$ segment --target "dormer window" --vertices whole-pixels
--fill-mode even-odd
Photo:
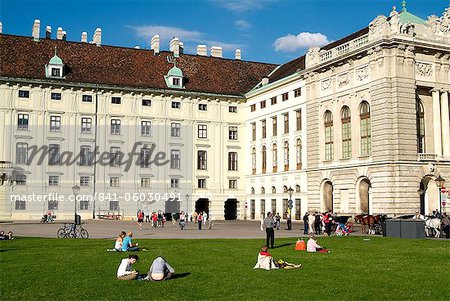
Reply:
[[[48,78],[64,78],[63,70],[64,66],[63,62],[62,62],[61,58],[58,57],[56,53],[56,47],[55,50],[55,55],[50,59],[49,63],[45,65],[45,70],[47,79]]]
[[[175,78],[174,76],[173,81],[173,85],[176,86],[180,86],[180,78]]]
[[[169,70],[168,74],[163,77],[165,77],[166,85],[170,88],[184,88],[183,83],[183,75],[182,70],[175,66]]]

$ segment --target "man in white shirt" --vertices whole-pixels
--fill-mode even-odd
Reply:
[[[139,258],[137,255],[133,254],[134,255],[129,255],[129,257],[124,259],[122,259],[121,263],[117,271],[117,278],[121,280],[132,280],[136,279],[138,275],[137,271],[133,270],[132,266]]]

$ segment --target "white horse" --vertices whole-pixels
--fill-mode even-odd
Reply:
[[[441,221],[439,218],[431,217],[432,218],[427,218],[425,221],[425,226],[426,236],[431,236],[432,231],[429,235],[429,233],[428,230],[431,229],[435,231],[435,237],[438,238],[440,237],[441,227]]]

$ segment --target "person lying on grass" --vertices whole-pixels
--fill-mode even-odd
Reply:
[[[258,255],[258,257],[257,262],[253,269],[257,269],[259,268],[268,270],[275,269],[288,269],[299,268],[303,265],[299,264],[297,265],[289,263],[281,259],[276,262],[274,261],[272,256],[271,255],[268,251],[268,246],[264,245]]]
[[[320,246],[315,239],[314,235],[310,235],[307,244],[307,252],[316,252],[329,253],[330,251]]]
[[[117,278],[120,280],[133,280],[137,279],[138,275],[138,272],[133,269],[132,265],[139,259],[138,255],[133,254],[128,256],[128,258],[122,259],[121,263],[117,271]]]
[[[162,281],[171,278],[175,271],[163,257],[157,257],[153,262],[149,270],[146,278],[147,280],[158,281]]]

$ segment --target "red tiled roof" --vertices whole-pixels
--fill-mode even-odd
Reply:
[[[103,45],[99,47],[93,44],[49,39],[42,39],[37,43],[30,37],[26,37],[0,34],[0,76],[7,77],[38,79],[45,79],[45,66],[53,56],[55,47],[57,47],[57,54],[62,60],[69,71],[64,82],[70,82],[92,84],[99,84],[140,88],[168,89],[163,76],[174,66],[166,61],[166,57],[173,53],[165,51],[157,55],[150,50],[108,46]],[[253,88],[265,76],[275,69],[276,65],[270,64],[183,54],[177,60],[177,65],[182,71],[187,80],[184,91],[241,96]]]

